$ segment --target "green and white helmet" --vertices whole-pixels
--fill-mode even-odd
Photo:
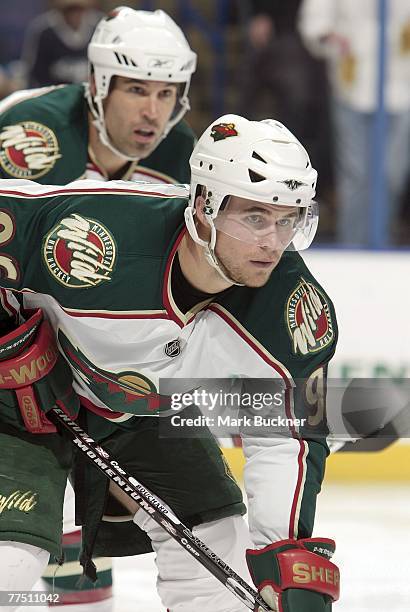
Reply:
[[[117,7],[107,14],[98,24],[88,47],[88,56],[90,67],[95,79],[96,95],[92,98],[88,89],[87,97],[102,142],[118,155],[124,156],[110,141],[106,131],[103,106],[103,100],[108,95],[110,83],[113,76],[120,76],[142,80],[166,82],[181,84],[177,104],[162,136],[164,138],[170,130],[190,108],[188,94],[191,77],[195,70],[197,57],[190,47],[182,31],[172,19],[163,10],[149,11],[135,10],[128,7]]]
[[[221,117],[212,123],[200,138],[190,158],[191,174],[191,193],[189,205],[185,212],[186,225],[193,240],[206,248],[209,261],[217,268],[217,263],[214,251],[218,226],[218,214],[222,214],[229,196],[235,196],[277,206],[300,208],[300,212],[291,240],[286,247],[287,250],[302,250],[309,247],[316,233],[318,222],[318,208],[314,200],[317,177],[317,172],[313,168],[306,150],[291,132],[281,123],[272,119],[257,121],[250,121],[240,116],[230,114]],[[211,236],[209,244],[199,237],[195,223],[195,199],[198,185],[206,187],[205,217],[211,229]]]

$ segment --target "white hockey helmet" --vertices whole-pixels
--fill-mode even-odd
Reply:
[[[191,77],[195,70],[197,57],[190,47],[182,31],[172,19],[163,10],[149,11],[135,10],[128,7],[117,7],[108,13],[98,24],[88,47],[88,56],[91,71],[95,78],[96,93],[93,98],[88,92],[89,102],[101,140],[114,152],[124,157],[111,143],[106,132],[103,107],[103,100],[108,95],[111,78],[116,75],[131,78],[181,84],[181,88],[176,106],[162,137],[165,137],[170,130],[190,108],[188,94]]]
[[[299,220],[291,241],[287,247],[288,250],[302,250],[308,248],[314,238],[318,223],[318,206],[313,200],[316,188],[317,172],[312,167],[306,150],[291,132],[280,122],[270,119],[259,121],[250,121],[238,115],[225,115],[213,122],[200,138],[190,158],[191,174],[191,193],[189,205],[185,212],[185,220],[191,236],[199,244],[207,248],[209,257],[215,262],[214,248],[216,241],[216,232],[215,221],[228,196],[236,196],[278,206],[300,208]],[[194,220],[195,210],[195,199],[198,185],[205,186],[206,190],[205,216],[211,228],[211,238],[208,244],[199,237]]]

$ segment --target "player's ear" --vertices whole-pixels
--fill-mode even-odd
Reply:
[[[196,189],[195,198],[195,216],[198,221],[205,225],[206,224],[205,215],[206,193],[206,187],[202,185],[197,185]]]

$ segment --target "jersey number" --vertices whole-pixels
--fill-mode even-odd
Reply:
[[[14,236],[15,231],[14,220],[12,216],[8,212],[3,209],[0,209],[0,247],[9,243]],[[4,254],[0,252],[0,263],[1,277],[4,278],[16,281],[19,277],[19,271],[17,262],[9,255]]]
[[[325,396],[326,392],[325,385],[325,379],[323,367],[320,367],[312,373],[306,383],[305,392],[305,398],[308,405],[312,411],[308,419],[308,423],[310,427],[315,427],[322,423],[325,416]]]

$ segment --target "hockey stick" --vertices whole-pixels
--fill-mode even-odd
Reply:
[[[254,610],[256,605],[266,612],[272,612],[266,603],[256,591],[250,586],[231,568],[211,550],[184,525],[167,506],[137,480],[120,467],[107,451],[101,447],[60,408],[56,407],[47,412],[47,417],[55,424],[62,425],[70,434],[73,444],[88,457],[90,461],[124,492],[142,508],[148,513],[150,517],[164,529],[188,552],[243,603],[251,610]]]

